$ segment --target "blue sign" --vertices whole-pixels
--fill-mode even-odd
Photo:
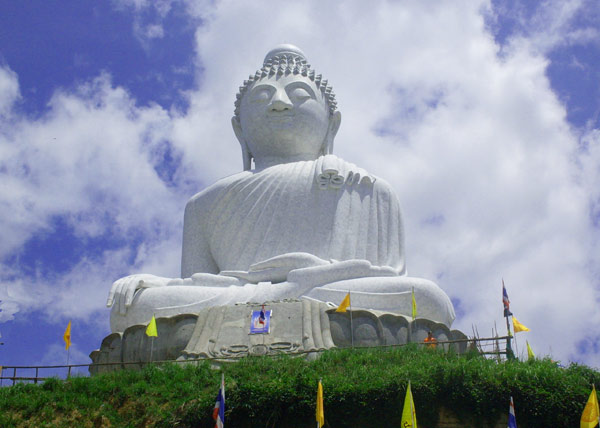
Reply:
[[[264,306],[262,310],[256,310],[252,312],[250,330],[250,334],[257,334],[270,333],[270,321],[272,310],[264,310]]]

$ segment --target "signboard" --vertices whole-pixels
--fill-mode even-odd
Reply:
[[[264,306],[263,309],[259,310],[252,311],[250,329],[250,334],[257,334],[270,333],[270,321],[272,313],[272,310],[264,310]]]

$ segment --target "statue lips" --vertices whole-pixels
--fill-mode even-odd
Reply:
[[[278,125],[286,125],[286,127],[290,125],[294,122],[296,114],[288,111],[282,112],[273,111],[266,115],[267,120],[269,124],[277,126]]]

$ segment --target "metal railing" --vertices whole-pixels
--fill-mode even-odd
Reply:
[[[18,382],[27,382],[37,384],[51,378],[62,378],[67,379],[73,376],[73,369],[86,367],[89,371],[90,367],[111,367],[120,366],[116,369],[123,369],[130,365],[139,368],[151,364],[157,365],[166,364],[187,364],[204,361],[217,361],[238,360],[248,355],[239,355],[237,356],[228,356],[210,357],[180,360],[170,360],[127,362],[118,362],[38,366],[0,366],[0,386],[4,386],[4,380],[14,385]],[[493,356],[499,360],[507,354],[506,347],[502,350],[501,345],[507,342],[509,336],[501,337],[459,339],[455,340],[438,341],[433,344],[429,342],[418,342],[417,344],[428,348],[435,347],[447,350],[453,345],[465,344],[466,351],[471,350],[487,356]],[[412,343],[374,346],[354,346],[354,349],[383,348],[396,348],[416,344]],[[300,351],[292,353],[285,353],[285,355],[296,356],[323,352],[327,349],[319,349],[308,351]],[[59,374],[40,376],[40,371],[58,371]],[[34,371],[35,375],[29,376],[22,375],[23,371]],[[269,354],[265,356],[277,357],[283,354]],[[333,348],[330,350],[345,350],[351,348]],[[75,375],[90,375],[86,373],[75,373]],[[7,372],[13,375],[5,376]]]

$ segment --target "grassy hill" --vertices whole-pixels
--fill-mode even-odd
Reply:
[[[519,427],[578,427],[580,417],[593,383],[600,387],[600,372],[581,365],[560,368],[550,360],[527,362],[497,362],[472,354],[461,356],[441,351],[408,346],[403,348],[381,349],[329,350],[314,362],[288,357],[265,357],[249,358],[224,366],[226,389],[226,426],[239,428],[252,427],[314,427],[314,405],[318,378],[323,379],[326,427],[399,427],[406,385],[410,378],[420,427],[436,427],[440,408],[450,409],[462,420],[481,427],[507,413],[510,395],[514,398]],[[0,389],[0,427],[35,427],[213,427],[211,415],[222,372],[211,368],[209,361],[196,366],[178,366],[173,364],[146,367],[143,371],[122,371],[88,378],[76,377],[66,381],[51,379],[40,385],[24,384]]]

